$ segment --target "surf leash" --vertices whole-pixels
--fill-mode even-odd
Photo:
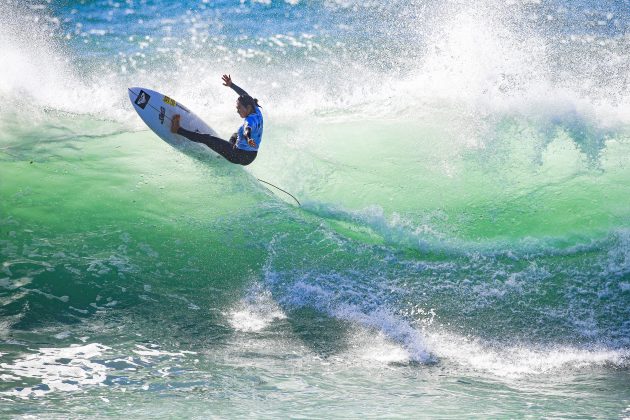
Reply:
[[[299,206],[301,206],[301,204],[295,196],[281,188],[280,188],[273,184],[258,178],[257,179],[257,180],[263,183],[271,186],[283,192],[291,197],[296,201]]]

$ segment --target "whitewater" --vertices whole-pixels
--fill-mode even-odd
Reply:
[[[523,418],[630,418],[630,2],[622,1],[320,1],[0,0],[0,353],[0,417],[13,418],[251,418]],[[244,169],[215,156],[201,158],[182,153],[161,140],[143,124],[129,101],[126,88],[137,85],[160,91],[183,103],[227,139],[239,126],[234,93],[220,82],[224,73],[259,100],[265,116],[265,137],[256,161]],[[299,204],[259,179],[275,184],[299,198]]]

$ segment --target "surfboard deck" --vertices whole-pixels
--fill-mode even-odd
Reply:
[[[172,118],[176,113],[180,115],[180,125],[190,131],[218,136],[214,130],[184,105],[161,93],[150,89],[139,87],[128,88],[129,98],[138,114],[148,127],[164,141],[186,154],[198,158],[219,157],[219,155],[206,146],[189,140],[182,136],[171,132],[170,130]],[[267,184],[290,196],[300,205],[300,201],[288,192],[268,182],[251,177],[263,183]]]
[[[129,98],[139,116],[148,127],[163,140],[183,152],[196,154],[200,152],[212,156],[219,156],[214,152],[204,145],[190,141],[184,137],[170,131],[172,117],[177,114],[181,116],[180,125],[190,131],[218,136],[216,132],[188,108],[179,102],[159,92],[144,87],[130,87],[128,91]]]

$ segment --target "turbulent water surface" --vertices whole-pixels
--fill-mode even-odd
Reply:
[[[630,1],[333,1],[1,0],[0,5],[0,379],[0,417],[75,418],[120,416],[153,417],[499,417],[630,418]],[[128,101],[127,86],[157,89],[186,104],[226,138],[240,125],[233,92],[220,84],[223,72],[259,99],[265,115],[265,135],[257,161],[243,169],[215,156],[199,159],[169,147],[145,127]],[[291,192],[302,204],[261,182],[257,177]]]

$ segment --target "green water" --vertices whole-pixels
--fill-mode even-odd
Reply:
[[[626,418],[630,416],[630,129],[627,116],[625,10],[621,4],[545,2],[539,4],[345,3],[102,2],[1,3],[0,47],[7,63],[0,70],[0,418],[358,418]],[[170,93],[226,137],[241,123],[233,111],[234,95],[219,82],[227,71],[262,102],[266,129],[259,156],[250,167],[237,167],[216,156],[184,154],[158,139],[140,120],[127,99],[127,86],[144,86]],[[260,178],[295,195],[301,205]]]
[[[482,148],[439,147],[422,146],[417,153],[403,152],[393,139],[384,159],[367,159],[384,152],[377,144],[380,137],[402,138],[396,123],[363,127],[364,157],[340,145],[334,158],[304,149],[312,164],[284,182],[305,184],[298,194],[306,203],[300,208],[267,190],[254,177],[268,177],[278,163],[273,152],[248,173],[216,158],[200,161],[176,151],[146,131],[130,131],[108,121],[55,114],[56,121],[18,130],[3,139],[2,185],[3,325],[3,371],[23,374],[28,380],[9,377],[2,389],[13,402],[3,407],[4,415],[29,414],[58,417],[68,410],[74,414],[183,416],[283,416],[299,407],[300,416],[460,416],[463,409],[474,418],[526,412],[534,416],[619,416],[628,405],[626,359],[628,293],[624,193],[624,136],[609,140],[597,164],[588,161],[562,132],[542,149],[523,147],[501,130],[502,159]],[[97,388],[59,393],[46,365],[24,365],[21,348],[35,342],[40,349],[99,343],[98,355],[78,363],[85,376],[66,375],[64,384],[100,382]],[[351,123],[322,125],[312,134],[328,139],[327,132],[348,135],[358,130]],[[43,405],[34,406],[26,399],[11,397],[23,389],[44,393]],[[419,138],[449,139],[447,134],[425,127]],[[72,135],[69,126],[89,126],[90,136]],[[449,157],[447,168],[436,163],[436,155]],[[74,359],[60,355],[56,363]],[[384,196],[379,207],[369,204]],[[331,165],[339,169],[322,176]],[[100,381],[97,366],[106,372]]]

